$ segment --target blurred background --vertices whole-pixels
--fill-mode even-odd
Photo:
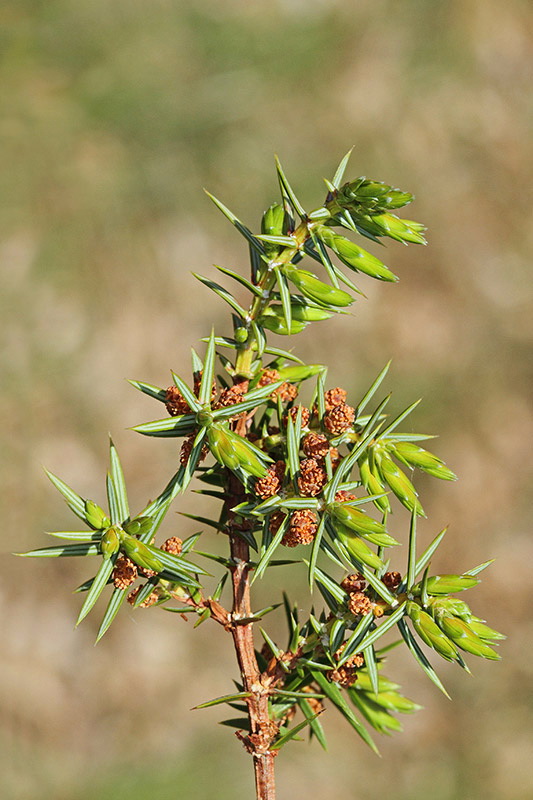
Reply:
[[[457,484],[417,479],[428,519],[420,525],[424,543],[447,523],[451,526],[434,571],[459,571],[492,557],[498,559],[472,597],[475,612],[509,635],[499,665],[469,658],[475,677],[439,663],[453,702],[442,697],[406,653],[394,650],[387,670],[425,710],[404,719],[405,733],[380,742],[383,759],[375,758],[332,711],[323,719],[331,749],[291,743],[277,762],[280,797],[382,797],[393,788],[396,799],[526,800],[532,797],[531,521],[532,339],[533,5],[525,0],[427,1],[245,0],[113,0],[4,0],[0,7],[0,260],[3,572],[0,595],[3,652],[0,662],[0,767],[7,800],[113,800],[252,797],[251,764],[215,709],[189,712],[190,706],[231,690],[236,672],[227,636],[207,624],[198,629],[160,611],[125,610],[96,649],[92,648],[102,606],[74,631],[80,598],[71,592],[92,570],[80,560],[20,561],[8,554],[48,544],[41,530],[69,529],[72,517],[41,471],[44,464],[84,495],[103,503],[108,430],[122,455],[134,510],[160,491],[177,462],[176,442],[144,439],[125,429],[159,415],[152,401],[131,389],[125,377],[167,386],[170,368],[188,375],[189,349],[215,324],[218,334],[229,333],[226,308],[189,274],[194,269],[213,276],[213,262],[246,271],[246,246],[202,192],[205,185],[257,231],[261,213],[278,195],[272,155],[277,152],[305,207],[317,207],[340,157],[355,144],[348,176],[368,175],[417,194],[406,215],[428,224],[428,248],[389,246],[387,262],[402,278],[396,287],[362,279],[368,299],[357,302],[353,316],[320,323],[293,340],[303,358],[330,363],[330,385],[345,386],[355,401],[389,358],[394,360],[385,389],[394,389],[394,411],[423,395],[412,422],[414,429],[441,434],[433,448],[461,476]],[[170,512],[164,531],[185,536],[197,528]],[[276,598],[263,581],[257,602]],[[290,578],[296,596],[305,579],[297,573]],[[194,495],[179,508],[200,510]]]

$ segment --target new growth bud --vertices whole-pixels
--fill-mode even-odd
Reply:
[[[110,521],[101,507],[91,500],[86,500],[84,505],[85,511],[85,519],[90,526],[98,530],[109,527]]]
[[[224,427],[221,423],[213,422],[207,429],[207,435],[210,449],[215,458],[222,464],[232,470],[240,468],[257,478],[263,478],[266,474],[266,467],[249,443],[237,434]]]
[[[120,547],[120,536],[116,527],[109,527],[104,533],[100,541],[100,548],[104,559],[108,559],[118,551]]]
[[[154,554],[153,549],[137,539],[126,534],[122,535],[121,547],[127,556],[139,567],[158,573],[163,570],[163,565],[159,558]]]
[[[302,294],[315,302],[326,307],[345,307],[353,304],[353,299],[347,292],[320,281],[316,276],[309,272],[291,267],[286,267],[283,272],[289,280],[302,291]]]

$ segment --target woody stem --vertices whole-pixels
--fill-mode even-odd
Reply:
[[[252,616],[249,575],[250,569],[250,554],[248,544],[239,533],[238,528],[239,522],[234,513],[229,510],[228,523],[231,556],[234,566],[232,570],[232,634],[244,691],[250,693],[247,701],[250,732],[247,736],[239,735],[246,749],[253,756],[257,800],[275,800],[274,758],[277,752],[270,750],[272,734],[268,705],[268,693],[261,681],[261,675],[256,658],[253,637],[253,622],[238,624],[239,620]],[[228,507],[231,508],[242,501],[243,488],[232,473],[229,477],[229,496]]]

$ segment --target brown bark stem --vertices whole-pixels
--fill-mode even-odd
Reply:
[[[244,691],[251,695],[246,699],[250,724],[250,733],[246,736],[240,732],[239,736],[247,751],[253,756],[257,800],[275,800],[274,760],[276,752],[269,749],[273,738],[272,727],[268,711],[268,686],[264,684],[256,659],[253,637],[253,622],[239,624],[239,620],[249,618],[252,614],[250,598],[249,566],[250,556],[248,543],[237,533],[236,526],[239,524],[232,512],[229,512],[228,522],[231,556],[234,563],[232,574],[233,601],[231,618],[233,623],[231,629]],[[242,500],[242,486],[232,474],[229,481],[230,508]]]

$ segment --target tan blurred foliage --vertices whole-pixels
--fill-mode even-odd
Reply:
[[[278,761],[281,797],[383,797],[394,785],[397,800],[531,799],[531,582],[532,302],[532,144],[533,6],[525,0],[436,0],[227,2],[166,0],[5,0],[0,9],[1,85],[0,248],[2,336],[2,513],[5,554],[0,600],[4,647],[0,665],[0,765],[7,798],[197,798],[251,796],[249,766],[215,711],[188,712],[189,706],[231,690],[232,655],[223,636],[155,611],[124,612],[104,641],[93,650],[95,619],[72,630],[80,599],[70,591],[89,575],[83,563],[18,562],[7,554],[45,544],[41,531],[69,526],[69,514],[40,471],[43,463],[88,497],[103,499],[108,429],[112,431],[126,468],[134,508],[159,491],[178,458],[175,443],[144,440],[124,428],[151,418],[154,406],[127,385],[126,376],[166,385],[168,370],[188,371],[189,348],[215,324],[220,334],[228,331],[225,309],[189,275],[192,269],[210,273],[212,262],[245,269],[246,247],[201,192],[205,185],[255,228],[262,210],[276,198],[272,153],[277,152],[306,205],[319,204],[323,194],[321,181],[353,143],[350,177],[363,173],[417,193],[412,215],[429,225],[428,248],[389,246],[389,262],[402,279],[398,286],[363,284],[369,300],[357,302],[354,316],[321,323],[295,340],[303,357],[330,363],[332,386],[339,382],[357,396],[391,356],[396,409],[423,394],[413,426],[442,435],[435,448],[461,477],[456,485],[418,480],[429,520],[421,527],[426,540],[448,522],[451,530],[437,569],[468,568],[490,556],[497,559],[475,596],[474,609],[509,636],[502,664],[475,664],[475,678],[442,668],[455,702],[445,701],[406,656],[390,658],[409,695],[426,709],[405,722],[406,733],[384,743],[380,763],[334,718],[324,720],[332,740],[329,754],[294,743]],[[164,530],[181,535],[195,530],[172,513]],[[202,757],[207,753],[215,777],[211,783]],[[274,599],[264,585],[258,601]],[[179,508],[196,508],[192,495]]]

